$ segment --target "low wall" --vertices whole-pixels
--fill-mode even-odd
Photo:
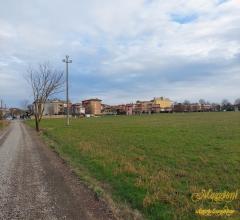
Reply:
[[[41,118],[44,119],[51,119],[62,118],[66,118],[66,115],[45,115]],[[34,119],[34,116],[31,116],[31,119]],[[70,115],[69,117],[71,118],[73,116]]]

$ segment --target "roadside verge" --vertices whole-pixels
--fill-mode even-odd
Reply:
[[[99,181],[94,178],[90,175],[88,171],[85,167],[75,163],[71,159],[70,157],[62,153],[61,152],[60,148],[60,144],[49,137],[48,136],[43,130],[39,134],[39,135],[43,140],[46,145],[68,166],[73,174],[76,175],[80,182],[91,191],[95,194],[94,195],[95,199],[106,204],[108,206],[112,213],[115,219],[132,220],[140,220],[144,219],[140,212],[138,210],[134,210],[130,208],[128,204],[125,204],[119,201],[114,200],[112,197],[111,191],[111,187],[107,184]]]

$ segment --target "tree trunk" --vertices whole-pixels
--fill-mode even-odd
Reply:
[[[37,132],[41,131],[39,129],[39,122],[37,116],[35,114],[35,127]]]

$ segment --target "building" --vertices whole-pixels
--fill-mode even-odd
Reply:
[[[176,104],[174,104],[173,111],[176,112],[190,112],[191,110],[190,104],[178,103]]]
[[[155,104],[153,103],[151,107],[152,109],[152,113],[160,113],[161,112],[161,108],[160,104]],[[172,112],[172,109],[171,110]]]
[[[4,118],[8,113],[9,115],[9,109],[5,108],[0,108],[0,119]]]
[[[214,111],[218,111],[220,110],[220,106],[217,104],[208,104],[192,103],[176,103],[178,104],[174,104],[173,111],[176,112],[205,112]]]
[[[210,104],[201,104],[201,111],[206,112],[213,111],[213,106]]]
[[[116,115],[117,113],[115,106],[108,105],[106,104],[102,104],[101,109],[101,113],[104,115]]]
[[[96,115],[101,115],[101,111],[102,107],[101,106],[101,101],[103,101],[97,98],[94,99],[90,99],[82,101],[82,105],[85,109],[85,114]]]
[[[135,105],[135,108],[133,110],[134,114],[151,114],[152,112],[152,102],[150,101],[137,101]]]
[[[155,98],[154,100],[148,101],[136,101],[136,103],[122,104],[113,106],[107,105],[102,105],[102,113],[105,114],[110,114],[127,115],[131,115],[148,114],[164,112],[172,112],[172,101],[169,100],[162,97],[160,98]],[[159,104],[162,103],[162,106]]]
[[[43,111],[43,114],[44,116],[49,115],[49,116],[54,115],[65,115],[67,111],[67,105],[66,101],[65,101],[58,99],[48,99],[44,104],[40,104],[40,102],[38,103],[39,109],[40,107]],[[35,105],[35,101],[33,104],[28,106],[28,109],[31,114],[35,113],[34,112]],[[72,106],[71,102],[69,102],[69,112],[71,115],[71,106]]]
[[[211,106],[212,111],[219,112],[217,111],[221,111],[221,107],[220,104],[214,103],[212,103]]]
[[[83,103],[74,103],[76,104],[72,104],[71,109],[72,115],[75,116],[85,115],[85,109],[82,104]]]
[[[67,106],[66,101],[61,100],[57,99],[53,99],[51,100],[47,100],[45,104],[44,103],[44,108],[43,115],[62,115],[66,113],[66,110]],[[71,109],[71,103],[69,103],[69,109]]]
[[[120,115],[125,115],[126,113],[126,105],[124,104],[119,104],[121,105],[114,106],[114,108],[117,114]]]
[[[22,109],[16,108],[9,108],[9,115],[13,118],[20,118],[20,116],[25,112],[21,110]]]
[[[171,112],[172,110],[173,103],[170,99],[162,97],[157,97],[159,98],[154,98],[152,101],[152,103],[156,105],[160,105],[161,112],[162,111]]]
[[[135,107],[135,104],[126,104],[126,109],[125,107],[126,111],[126,115],[133,115],[133,111]]]
[[[198,112],[202,111],[202,109],[203,103],[202,105],[198,103],[191,103],[193,104],[189,104],[189,109],[188,107],[189,111],[194,112]]]

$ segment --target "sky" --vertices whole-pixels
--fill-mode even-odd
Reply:
[[[33,0],[12,0],[6,1],[0,0],[0,98],[9,106],[19,106],[25,100],[32,101],[31,90],[24,76],[29,65],[34,66],[40,63],[49,62],[60,71],[66,69],[62,61],[67,53],[73,61],[69,66],[70,90],[70,98],[73,103],[89,98],[101,98],[105,104],[116,104],[134,102],[138,100],[149,100],[155,97],[163,96],[177,102],[188,100],[195,102],[202,98],[211,102],[219,102],[223,99],[227,99],[232,102],[240,96],[240,0],[107,0]],[[59,94],[59,98],[64,98],[64,94]]]

